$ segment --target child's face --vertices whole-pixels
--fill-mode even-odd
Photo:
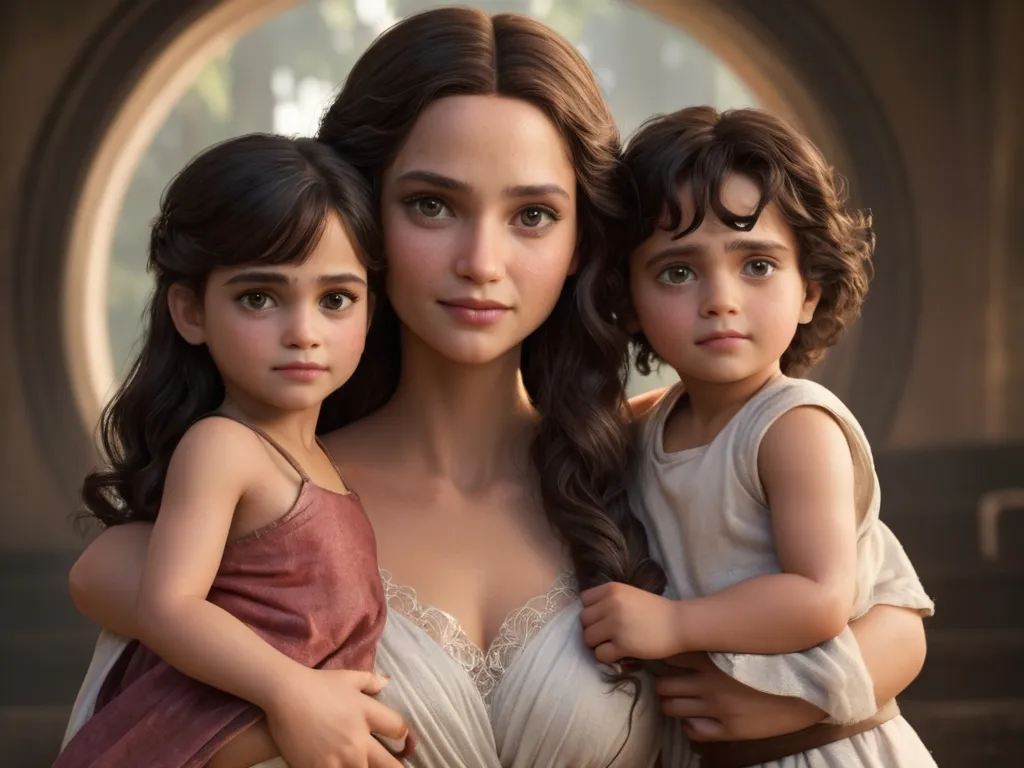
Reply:
[[[763,211],[752,231],[740,232],[724,225],[709,211],[698,230],[675,241],[671,232],[660,228],[633,252],[630,263],[631,292],[638,325],[657,354],[677,372],[683,381],[728,384],[778,370],[780,358],[791,343],[799,324],[810,322],[820,294],[818,286],[806,284],[800,273],[796,235],[772,204]],[[754,212],[761,195],[757,184],[743,175],[728,175],[722,186],[722,202],[729,211],[743,216]],[[692,219],[691,192],[684,186],[680,195],[684,223]]]
[[[228,398],[244,409],[254,409],[256,413],[305,410],[318,407],[328,395],[347,381],[357,366],[365,344],[368,316],[367,275],[339,219],[331,214],[320,242],[302,264],[255,265],[215,270],[210,274],[197,320],[199,330],[223,378]]]
[[[387,292],[391,304],[406,330],[402,345],[419,345],[453,362],[476,365],[498,360],[513,350],[551,314],[571,270],[577,242],[575,171],[557,128],[540,109],[517,99],[485,96],[455,96],[437,100],[423,111],[382,181],[381,207],[387,265]]]

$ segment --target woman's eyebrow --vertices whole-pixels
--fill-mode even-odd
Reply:
[[[468,183],[435,172],[422,170],[414,170],[401,174],[396,181],[419,181],[428,183],[441,188],[462,191],[467,191],[471,189]]]

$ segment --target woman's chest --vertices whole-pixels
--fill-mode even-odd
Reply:
[[[480,647],[490,646],[509,614],[543,593],[569,566],[569,560],[539,506],[531,503],[518,488],[496,488],[485,494],[469,496],[419,484],[408,487],[361,478],[356,485],[374,530],[380,567],[389,572],[394,583],[412,589],[421,604],[435,606],[454,617],[470,641]]]
[[[416,768],[461,766],[515,768],[543,765],[553,768],[605,768],[622,749],[618,764],[641,767],[650,765],[659,750],[661,719],[650,679],[638,680],[639,688],[616,688],[582,642],[578,602],[570,601],[528,630],[526,623],[510,637],[516,648],[492,664],[496,673],[485,688],[464,664],[458,647],[444,648],[430,636],[431,629],[392,610],[379,650],[377,668],[393,676],[381,699],[408,718],[418,737],[417,753],[410,764]]]

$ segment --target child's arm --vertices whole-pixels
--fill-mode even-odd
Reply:
[[[207,595],[217,573],[236,508],[266,460],[265,450],[252,431],[230,421],[210,418],[192,427],[177,448],[169,466],[160,512],[154,526],[137,602],[140,639],[164,660],[187,675],[257,705],[269,715],[271,735],[290,765],[313,765],[324,758],[359,764],[372,756],[374,765],[399,767],[380,743],[370,736],[370,730],[401,740],[408,731],[400,716],[363,694],[373,695],[383,688],[383,680],[371,672],[310,670],[276,650],[232,614],[207,601]],[[306,709],[304,699],[322,700],[331,695],[344,712],[325,728],[295,718]],[[244,736],[236,747],[245,756],[267,752],[270,743],[261,728]]]
[[[186,433],[174,453],[168,469],[160,511],[152,533],[137,602],[138,637],[168,663],[193,678],[230,693],[266,709],[274,695],[275,685],[301,665],[273,649],[240,620],[206,600],[224,551],[236,507],[267,457],[253,432],[225,419],[207,419],[196,424]]]
[[[856,559],[856,519],[853,463],[847,438],[831,415],[815,407],[800,407],[785,414],[769,429],[762,442],[757,465],[770,502],[774,539],[783,573],[748,579],[710,596],[676,602],[619,584],[606,584],[583,593],[585,638],[602,662],[626,657],[659,659],[694,650],[778,654],[807,649],[839,635],[851,617],[854,594]]]

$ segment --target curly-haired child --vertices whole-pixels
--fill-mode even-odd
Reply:
[[[934,766],[931,756],[893,702],[878,704],[848,623],[879,602],[932,612],[931,602],[915,583],[881,592],[883,554],[900,545],[879,520],[879,490],[868,442],[852,413],[827,388],[792,376],[815,362],[856,316],[867,291],[873,242],[869,216],[846,208],[842,182],[811,143],[782,121],[760,110],[719,111],[699,106],[652,119],[632,139],[623,158],[641,208],[622,269],[628,276],[639,369],[648,372],[655,359],[670,365],[681,378],[637,423],[639,461],[632,485],[634,507],[648,528],[670,581],[666,598],[618,584],[602,585],[583,593],[585,638],[600,661],[664,659],[690,651],[708,651],[719,668],[742,683],[772,694],[802,697],[823,709],[827,721],[795,734],[750,742],[710,742],[692,745],[703,768],[722,768],[770,764],[781,768],[859,766],[883,768]],[[666,766],[692,765],[682,742],[666,746]]]

